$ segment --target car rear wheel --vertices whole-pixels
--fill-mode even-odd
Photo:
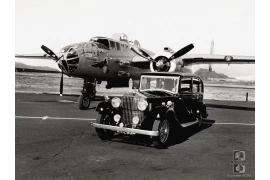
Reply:
[[[198,121],[197,126],[199,130],[202,126],[202,124],[203,118],[202,114],[201,112],[198,116]]]
[[[95,128],[96,130],[96,132],[98,136],[101,140],[109,140],[113,138],[115,132],[110,130],[105,129]],[[109,123],[109,117],[110,119],[109,115],[103,115],[103,114],[101,115],[99,114],[96,120],[96,123],[108,125]]]
[[[172,129],[170,123],[167,119],[165,119],[161,121],[158,128],[159,134],[159,136],[155,137],[154,138],[153,143],[154,147],[159,148],[165,148],[169,146],[170,138],[172,131],[171,133]]]

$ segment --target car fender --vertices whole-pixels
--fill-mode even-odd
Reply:
[[[112,107],[110,102],[100,102],[96,108],[96,111],[100,113],[98,114],[110,114],[111,112]]]
[[[177,114],[175,112],[173,108],[168,108],[168,109],[165,116],[168,121],[169,119],[169,122],[173,123],[177,122],[180,123],[177,117]]]
[[[197,109],[199,109],[202,114],[203,118],[207,118],[207,116],[208,116],[205,102],[198,102],[197,106],[198,104]]]
[[[155,118],[152,126],[152,131],[158,131],[159,125],[161,121],[161,119],[165,119],[166,118],[170,122],[174,124],[175,122],[179,122],[178,121],[176,117],[176,115],[173,109],[171,108],[164,107],[164,112],[165,110],[164,114],[161,114],[159,119]],[[160,110],[161,110],[162,109],[157,109]],[[158,111],[160,112],[162,111]]]
[[[166,112],[168,108],[165,106],[158,106],[154,108],[147,114],[147,115],[144,119],[142,124],[141,125],[141,129],[148,130],[152,130],[155,123],[158,123],[160,120],[161,119],[165,117]],[[158,122],[155,122],[156,121]]]

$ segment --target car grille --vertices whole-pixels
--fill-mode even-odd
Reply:
[[[137,104],[140,98],[140,97],[125,96],[123,97],[122,98],[122,105],[123,109],[122,114],[123,118],[122,121],[125,125],[126,126],[132,125],[132,119],[134,116],[138,116],[140,120],[139,122],[139,126],[141,124],[144,117],[144,113],[138,109]]]

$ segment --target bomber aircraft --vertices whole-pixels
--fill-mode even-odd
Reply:
[[[191,64],[209,64],[209,71],[212,70],[211,64],[238,64],[255,63],[255,57],[253,56],[216,55],[210,54],[186,54],[195,47],[192,43],[183,48],[175,52],[170,47],[164,47],[164,51],[160,53],[154,53],[141,47],[141,46],[138,40],[129,41],[127,35],[123,33],[112,34],[112,38],[102,37],[93,37],[87,42],[77,43],[65,46],[60,50],[59,54],[56,54],[46,46],[42,45],[41,48],[47,54],[37,55],[16,54],[15,57],[20,58],[47,59],[53,59],[58,65],[62,73],[60,84],[60,96],[63,92],[63,73],[70,77],[76,77],[84,79],[84,82],[82,92],[78,99],[78,104],[80,109],[88,109],[92,98],[94,98],[96,93],[96,83],[101,83],[101,81],[107,81],[106,88],[125,87],[129,87],[130,82],[132,82],[135,89],[139,83],[139,78],[142,73],[147,72],[191,72]]]

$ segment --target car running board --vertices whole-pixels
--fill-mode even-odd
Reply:
[[[183,127],[187,127],[195,124],[199,122],[200,121],[196,120],[195,121],[184,123],[179,124]]]

